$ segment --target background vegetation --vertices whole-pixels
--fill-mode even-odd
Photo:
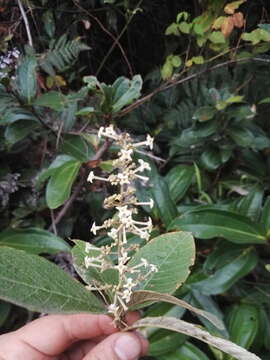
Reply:
[[[108,240],[104,235],[93,239],[89,229],[93,221],[99,223],[110,215],[101,205],[108,190],[101,183],[90,184],[85,181],[91,168],[101,172],[110,169],[111,153],[116,150],[97,140],[97,131],[100,126],[112,123],[123,130],[127,130],[139,138],[148,133],[155,137],[154,157],[150,159],[152,168],[151,187],[137,186],[138,196],[145,198],[149,192],[157,203],[151,213],[155,226],[155,234],[174,229],[191,231],[196,238],[197,258],[188,281],[176,294],[190,303],[215,314],[224,321],[225,331],[220,331],[203,318],[198,319],[208,330],[250,349],[263,359],[269,359],[270,341],[270,266],[269,255],[270,213],[269,154],[270,148],[269,115],[270,91],[269,62],[270,36],[269,5],[266,0],[228,1],[216,0],[172,1],[156,0],[43,0],[5,1],[0,2],[0,161],[0,245],[6,245],[45,256],[74,275],[67,251],[73,238],[104,244]],[[219,352],[179,334],[158,330],[150,335],[152,360],[230,360]],[[5,332],[16,328],[38,315],[4,302],[0,302],[0,332]],[[196,322],[195,318],[171,305],[158,304],[148,308],[147,315],[171,314]],[[116,92],[120,83],[128,95],[123,98]],[[142,90],[140,77],[135,74],[140,74],[144,82]]]

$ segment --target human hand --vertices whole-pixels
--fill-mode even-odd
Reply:
[[[136,360],[146,353],[148,345],[146,340],[134,332],[121,333],[114,328],[111,317],[104,315],[79,314],[75,315],[53,315],[44,317],[34,321],[16,331],[0,336],[0,360]],[[126,320],[129,325],[138,319],[137,313],[128,313]]]

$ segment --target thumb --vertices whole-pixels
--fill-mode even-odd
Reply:
[[[147,350],[148,346],[148,342],[137,333],[133,332],[127,333],[117,333],[110,336],[101,342],[94,348],[90,352],[83,360],[137,360],[141,356],[145,354]]]

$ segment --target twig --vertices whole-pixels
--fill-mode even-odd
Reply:
[[[57,236],[57,229],[55,223],[54,213],[52,209],[50,211],[52,223],[51,226],[53,231],[56,236]]]
[[[69,199],[66,202],[61,210],[57,215],[53,222],[50,226],[48,230],[50,231],[54,230],[54,225],[56,228],[56,225],[60,222],[75,200],[79,194],[85,182],[86,178],[86,173],[84,176],[83,175],[75,188],[73,193]],[[94,161],[99,160],[102,156],[107,150],[111,143],[106,141],[96,153],[90,160],[90,161]]]
[[[101,70],[109,57],[111,53],[114,49],[117,43],[118,45],[119,43],[119,41],[125,32],[128,26],[132,20],[136,12],[134,12],[130,17],[128,20],[126,24],[118,36],[115,41],[112,45],[108,52],[101,63],[96,73],[96,76],[98,76]],[[143,1],[144,0],[139,0],[138,5],[137,3],[136,8],[139,8]]]
[[[29,24],[28,19],[22,4],[21,1],[22,0],[17,0],[18,5],[24,22],[27,34],[29,46],[33,47],[33,42],[31,33]]]
[[[182,84],[193,79],[202,75],[207,72],[213,71],[219,68],[236,63],[237,62],[242,62],[247,60],[245,59],[232,59],[234,60],[229,60],[225,62],[217,64],[210,68],[206,68],[194,74],[188,76],[183,79],[178,79],[178,76],[176,79],[168,81],[155,90],[149,94],[138,100],[120,112],[118,113],[117,117],[122,117],[124,116],[131,111],[148,101],[155,95],[162,91],[164,91],[168,89],[177,85]]]
[[[123,48],[119,41],[119,36],[118,38],[114,36],[111,32],[107,30],[98,18],[93,15],[88,11],[80,6],[78,3],[74,2],[74,5],[84,12],[91,18],[95,21],[97,22],[97,23],[100,27],[114,42],[114,47],[116,44],[119,48],[128,67],[129,73],[132,78],[133,76],[133,71],[131,65]]]

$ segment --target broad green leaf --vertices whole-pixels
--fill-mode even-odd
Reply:
[[[95,296],[82,285],[58,267],[43,258],[36,255],[29,254],[23,251],[6,247],[2,247],[0,253],[0,298],[33,311],[49,313],[75,313],[84,312],[101,313],[105,312],[105,307]]]
[[[231,127],[229,131],[229,135],[237,145],[245,147],[251,147],[254,143],[254,136],[252,132],[248,128],[232,127]]]
[[[185,301],[177,298],[171,295],[159,293],[154,291],[147,291],[135,291],[132,295],[131,300],[129,304],[131,306],[136,306],[144,303],[150,301],[158,302],[160,301],[170,303],[184,308],[190,311],[207,319],[217,327],[223,330],[224,326],[223,323],[219,321],[217,317],[206,311],[196,308]]]
[[[205,317],[198,314],[197,315],[200,320],[207,330],[211,332],[221,336],[228,339],[228,333],[225,325],[223,319],[223,314],[219,308],[218,303],[214,301],[213,297],[205,295],[198,291],[199,290],[192,289],[189,293],[190,298],[189,303],[204,310],[212,315],[216,319],[218,319],[218,323],[216,324],[210,321]]]
[[[249,349],[253,342],[255,338],[258,331],[259,325],[259,312],[257,306],[249,304],[243,304],[235,304],[230,310],[226,318],[228,326],[228,330],[230,335],[230,340],[239,345],[248,349]]]
[[[43,182],[45,181],[56,172],[59,168],[68,163],[74,163],[75,160],[74,157],[73,157],[66,155],[58,155],[47,169],[42,170],[38,175],[36,179],[36,184],[38,185]]]
[[[36,94],[37,88],[37,75],[36,71],[37,67],[37,61],[36,56],[28,55],[24,57],[23,56],[22,60],[17,69],[16,79],[17,89],[20,96],[27,104],[31,104],[32,101]]]
[[[142,79],[140,75],[135,75],[129,83],[129,87],[116,102],[114,102],[112,107],[113,113],[115,113],[119,111],[125,106],[130,104],[135,100],[139,98],[141,94],[142,84]]]
[[[50,232],[40,228],[30,227],[32,228],[20,229],[8,229],[0,233],[0,246],[6,246],[27,251],[27,252],[35,254],[46,253],[54,254],[60,251],[69,251],[70,247],[64,240]]]
[[[196,210],[187,213],[177,218],[170,224],[169,229],[174,230],[190,231],[195,235],[193,236],[203,239],[209,239],[217,237],[221,237],[235,243],[244,244],[266,244],[266,236],[263,227],[251,221],[246,217],[231,212],[214,209],[216,210],[206,209]]]
[[[207,169],[210,170],[214,170],[218,168],[222,163],[220,156],[219,149],[212,149],[210,148],[203,152],[200,158],[200,161],[203,166]]]
[[[199,108],[194,114],[192,118],[201,122],[209,121],[210,120],[214,117],[217,112],[218,111],[214,108],[216,107],[206,106],[205,106],[200,108]]]
[[[5,321],[7,320],[10,313],[11,308],[11,304],[0,300],[0,328],[3,324],[4,326]]]
[[[20,141],[29,135],[33,133],[33,131],[39,127],[40,126],[38,122],[37,121],[29,120],[19,120],[7,126],[5,130],[5,138],[8,144],[12,145]]]
[[[166,176],[165,179],[168,185],[171,197],[176,203],[180,201],[185,195],[192,182],[194,175],[194,168],[193,166],[181,165],[177,165],[170,170]]]
[[[262,210],[261,220],[260,221],[265,228],[266,229],[266,233],[269,234],[270,228],[270,196],[268,196],[265,201],[264,206]]]
[[[147,290],[170,294],[174,292],[186,279],[190,272],[189,268],[194,264],[195,252],[194,241],[190,233],[178,232],[161,235],[153,239],[139,250],[133,257],[128,264],[131,267],[141,263],[142,258],[146,259],[149,263],[157,266],[159,272],[153,272],[143,281],[141,281],[136,290]],[[149,270],[145,268],[141,270],[145,275]]]
[[[241,254],[228,264],[218,270],[213,274],[208,276],[206,279],[196,283],[191,283],[191,288],[198,290],[202,293],[206,295],[214,295],[218,294],[223,293],[229,289],[232,285],[252,271],[257,264],[258,260],[257,254],[251,249],[245,249]]]
[[[34,101],[34,105],[36,106],[40,106],[47,107],[56,111],[63,111],[64,108],[67,103],[66,104],[66,100],[65,96],[61,93],[56,91],[51,91],[41,95]]]
[[[167,184],[165,180],[160,176],[156,176],[151,180],[150,195],[154,201],[154,207],[157,209],[159,217],[162,221],[166,228],[171,222],[178,214],[178,212],[175,204],[171,198],[169,189]]]
[[[239,360],[262,360],[254,354],[249,352],[243,348],[227,340],[220,338],[214,336],[199,327],[188,322],[171,317],[146,317],[148,318],[141,319],[135,322],[129,329],[132,329],[148,327],[152,328],[155,327],[169,330],[177,332],[193,337],[221,350],[226,353],[234,357]]]
[[[49,181],[46,188],[46,201],[50,209],[54,209],[62,205],[69,197],[71,192],[71,188],[76,178],[81,165],[80,161],[74,160],[74,161],[66,163],[54,172]]]
[[[217,44],[225,44],[226,42],[225,36],[221,33],[223,32],[217,31],[213,31],[209,36],[208,38],[212,43]]]
[[[179,351],[176,352],[180,354],[179,360],[209,360],[209,358],[197,347],[188,341],[180,347]]]
[[[96,286],[100,284],[101,286],[107,284],[118,285],[118,270],[109,269],[102,272],[98,270],[94,267],[90,267],[86,268],[85,263],[85,257],[90,256],[94,257],[101,253],[96,247],[92,245],[92,249],[87,254],[85,250],[86,242],[78,240],[72,240],[77,244],[73,247],[72,252],[73,263],[76,271],[86,283],[92,286]],[[110,290],[106,293],[110,294]]]
[[[63,153],[71,156],[80,161],[85,162],[89,161],[94,155],[95,153],[93,149],[89,143],[84,140],[82,136],[78,135],[66,135],[64,139],[63,143],[60,147],[59,151],[63,152]]]
[[[160,330],[160,333],[156,332],[155,337],[154,339],[148,339],[150,340],[150,344],[149,349],[147,355],[149,356],[158,357],[158,358],[163,355],[165,356],[166,355],[171,352],[175,351],[181,344],[183,344],[186,338],[184,335],[178,333],[174,333],[172,332],[168,333],[163,330]],[[157,339],[155,338],[158,336],[159,336]]]
[[[243,197],[242,196],[240,200],[237,204],[237,209],[239,213],[244,215],[250,218],[254,221],[257,222],[259,219],[261,211],[263,198],[263,190],[258,187],[257,187],[252,190],[251,190],[247,196]]]

